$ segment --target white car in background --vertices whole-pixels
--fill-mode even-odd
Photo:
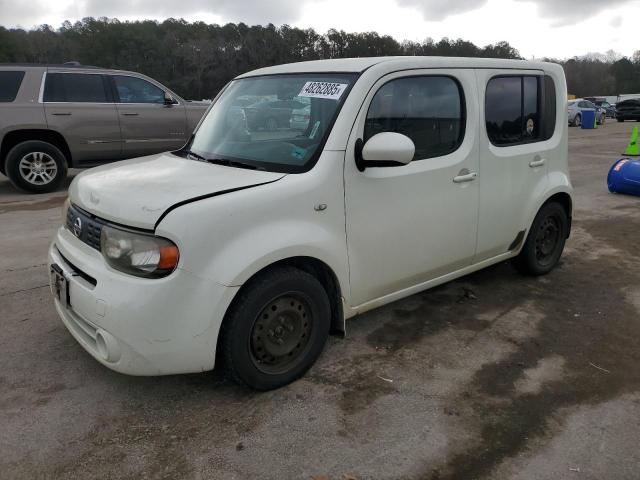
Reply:
[[[325,60],[269,67],[240,75],[226,86],[185,147],[173,152],[143,157],[81,173],[71,183],[62,226],[57,230],[48,254],[56,310],[71,334],[92,356],[111,369],[132,375],[158,375],[207,371],[219,363],[232,378],[263,391],[282,386],[302,376],[320,356],[330,331],[345,331],[345,319],[511,258],[524,274],[548,274],[558,263],[571,228],[572,190],[568,169],[568,129],[564,110],[567,100],[564,72],[557,64],[511,60],[422,57],[392,57]],[[309,100],[311,125],[304,133],[288,124],[274,130],[249,131],[245,121],[229,121],[229,108],[248,95]]]
[[[306,131],[309,126],[311,115],[311,105],[308,105],[301,109],[293,110],[291,114],[290,127],[293,130],[298,130],[302,132]]]

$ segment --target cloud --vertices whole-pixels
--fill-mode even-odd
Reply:
[[[610,26],[614,28],[618,28],[622,26],[623,19],[621,15],[618,15],[611,19],[611,20],[609,23]]]
[[[540,15],[551,20],[553,26],[564,26],[579,23],[587,19],[596,15],[602,11],[618,6],[634,3],[634,0],[582,0],[578,1],[574,0],[515,0],[520,2],[533,3],[537,5]]]
[[[183,0],[178,1],[172,0],[82,0],[74,3],[69,10],[69,14],[75,17],[89,16],[98,17],[102,16],[113,17],[173,17],[178,18],[199,13],[209,13],[231,22],[244,22],[248,24],[260,24],[273,23],[277,25],[293,22],[298,19],[306,2],[299,0]]]
[[[423,13],[425,20],[430,21],[435,21],[444,19],[449,16],[477,9],[485,5],[488,0],[460,0],[456,1],[448,0],[397,0],[398,5],[402,7],[418,7]]]

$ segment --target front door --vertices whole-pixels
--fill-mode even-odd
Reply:
[[[478,141],[477,136],[478,114],[475,76],[472,70],[443,71],[426,70],[395,73],[381,78],[368,95],[353,130],[346,153],[345,176],[346,227],[350,271],[352,306],[358,306],[381,297],[409,288],[470,265],[475,252],[478,209]],[[354,163],[354,151],[357,138],[365,141],[374,135],[386,131],[401,133],[412,139],[416,148],[413,161],[405,166],[370,167],[360,173]]]
[[[185,106],[176,100],[172,103],[165,105],[165,91],[156,85],[142,78],[126,75],[111,75],[115,87],[117,107],[124,142],[123,149],[125,157],[142,156],[166,151],[175,150],[183,146],[187,140],[187,123]]]

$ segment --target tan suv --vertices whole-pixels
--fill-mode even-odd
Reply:
[[[15,186],[34,193],[41,193],[55,190],[64,179],[69,167],[82,168],[122,159],[147,155],[177,149],[184,145],[210,103],[186,101],[153,79],[137,73],[76,65],[46,66],[0,64],[0,172],[8,176]]]

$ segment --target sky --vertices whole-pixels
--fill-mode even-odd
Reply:
[[[629,57],[640,47],[636,18],[640,18],[640,0],[179,0],[0,0],[0,26],[29,28],[45,23],[57,28],[65,20],[75,21],[88,16],[116,17],[122,20],[150,19],[161,20],[171,17],[210,23],[244,22],[248,24],[287,24],[302,28],[313,28],[322,34],[332,27],[350,32],[374,31],[392,36],[400,41],[407,39],[420,42],[429,37],[438,40],[444,37],[468,40],[479,46],[506,40],[527,59],[544,57],[565,58],[596,52],[614,51]]]

